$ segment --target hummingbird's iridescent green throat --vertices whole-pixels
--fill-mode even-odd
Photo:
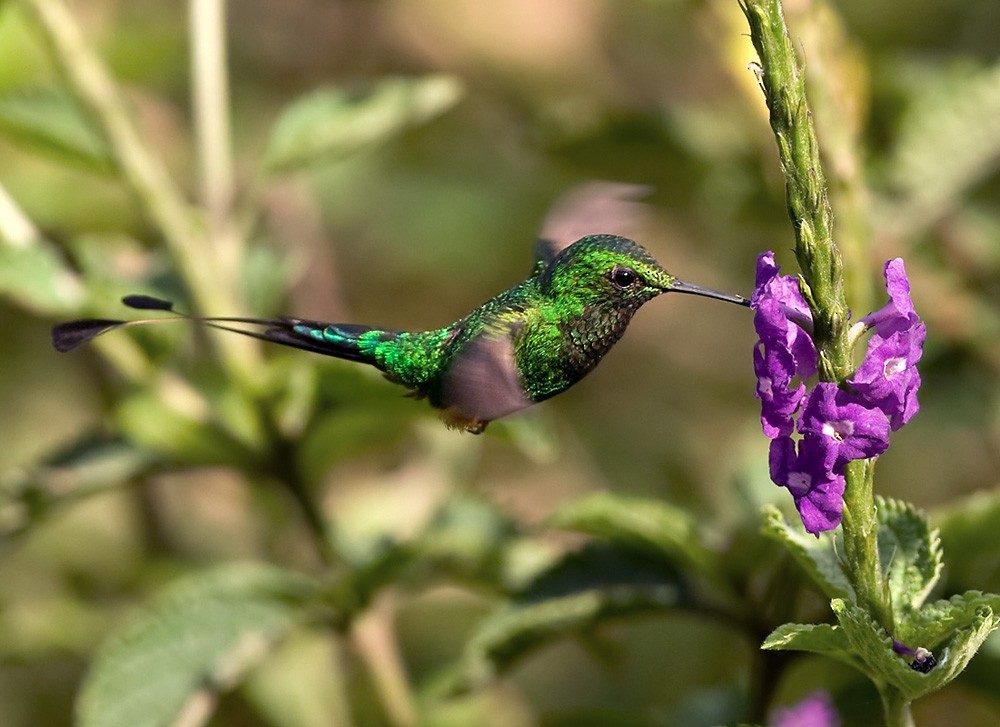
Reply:
[[[91,319],[59,324],[52,329],[55,349],[66,352],[113,328],[169,320],[194,320],[213,327],[309,351],[370,364],[441,411],[446,424],[480,434],[488,423],[566,390],[592,370],[621,337],[636,311],[646,302],[666,292],[683,292],[748,305],[749,300],[682,282],[665,271],[642,246],[627,237],[593,234],[561,248],[550,240],[539,241],[533,274],[446,327],[415,333],[361,325],[328,323],[289,317],[273,319],[186,316],[130,321]],[[146,296],[127,296],[123,302],[130,307],[175,312],[171,303]],[[233,325],[264,327],[258,330]]]

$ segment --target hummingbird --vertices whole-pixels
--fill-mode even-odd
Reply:
[[[422,331],[404,331],[356,324],[323,322],[300,318],[202,317],[179,313],[171,302],[146,295],[127,295],[122,302],[130,308],[174,313],[173,317],[136,320],[85,319],[59,324],[52,329],[53,346],[60,352],[69,351],[115,328],[174,320],[185,320],[303,350],[371,365],[439,411],[446,425],[479,435],[491,421],[514,413],[563,392],[592,371],[624,333],[634,314],[649,300],[668,292],[693,294],[749,306],[748,299],[683,282],[666,271],[637,241],[615,234],[589,234],[567,244],[564,238],[576,228],[558,221],[566,216],[555,215],[555,222],[546,226],[555,234],[543,234],[535,245],[535,261],[529,277],[480,305],[464,317],[445,327]],[[589,208],[596,199],[613,211],[638,189],[632,185],[605,185],[603,189],[590,189]],[[581,198],[587,203],[587,189],[576,195]]]

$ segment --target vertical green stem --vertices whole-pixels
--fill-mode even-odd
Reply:
[[[890,686],[881,686],[879,691],[883,706],[883,710],[887,727],[915,727],[909,700],[908,702],[897,690]]]
[[[841,255],[832,237],[832,215],[811,114],[806,100],[805,80],[787,30],[779,0],[741,0],[761,63],[758,73],[770,114],[770,122],[777,144],[780,162],[786,181],[786,200],[796,239],[795,251],[802,273],[802,289],[812,311],[814,323],[813,337],[819,354],[819,375],[822,380],[841,383],[850,375],[853,367],[847,332],[849,312],[844,291]],[[890,633],[893,626],[877,550],[877,520],[872,485],[873,462],[853,462],[846,469],[845,513],[842,525],[850,579],[855,586],[857,601]]]
[[[845,488],[842,527],[844,541],[845,559],[850,569],[850,579],[855,592],[856,601],[866,609],[880,625],[890,633],[895,632],[887,589],[881,570],[881,564],[877,546],[877,536],[878,526],[873,494],[874,460],[858,460],[848,463],[845,473],[847,484]]]
[[[751,29],[751,38],[763,64],[759,76],[770,113],[770,121],[777,143],[780,161],[786,184],[786,204],[796,237],[795,252],[802,272],[803,290],[812,310],[814,321],[813,338],[819,352],[820,378],[826,381],[841,382],[849,375],[851,368],[850,350],[847,342],[846,331],[849,312],[843,288],[843,273],[840,253],[832,238],[832,215],[811,114],[806,101],[805,80],[786,29],[780,3],[776,0],[745,0],[743,7]]]

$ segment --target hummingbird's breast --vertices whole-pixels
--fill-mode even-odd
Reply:
[[[566,322],[563,327],[566,345],[564,351],[568,370],[580,378],[594,368],[611,348],[621,339],[635,312],[635,308],[614,308],[610,310],[596,309],[585,311],[583,315]]]

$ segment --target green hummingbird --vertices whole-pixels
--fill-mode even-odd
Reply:
[[[536,245],[536,258],[531,276],[482,304],[468,315],[443,328],[414,332],[354,324],[330,323],[291,317],[268,319],[237,317],[198,317],[178,314],[170,302],[144,295],[127,296],[122,302],[131,308],[174,312],[175,317],[132,321],[85,319],[56,325],[52,330],[53,346],[67,352],[109,330],[125,326],[182,319],[300,349],[371,365],[439,410],[447,426],[478,434],[491,422],[563,392],[590,372],[624,333],[635,312],[646,302],[666,292],[690,293],[749,306],[748,299],[683,282],[668,273],[638,242],[615,234],[586,235],[568,245],[546,235]],[[257,330],[232,325],[264,327]]]

